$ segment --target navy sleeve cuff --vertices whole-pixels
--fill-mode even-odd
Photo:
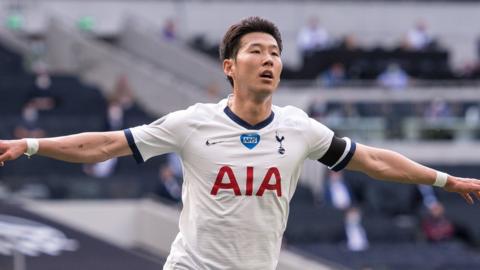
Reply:
[[[338,164],[330,169],[337,172],[342,170],[347,166],[354,154],[356,149],[356,143],[352,141],[351,142],[350,149],[349,149],[347,154]]]
[[[344,152],[347,145],[347,142],[343,139],[333,136],[329,147],[327,151],[322,158],[318,159],[318,161],[327,166],[330,167],[334,166],[342,156]]]
[[[124,133],[125,135],[129,146],[137,163],[144,163],[144,161],[136,144],[135,143],[133,136],[133,135],[130,129],[124,129]]]
[[[348,138],[339,138],[335,136],[332,139],[332,140],[329,148],[323,157],[317,160],[327,166],[334,171],[339,171],[343,169],[347,166],[353,155],[356,149],[356,143],[352,141]]]

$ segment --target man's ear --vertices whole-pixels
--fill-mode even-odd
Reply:
[[[234,60],[232,59],[225,59],[223,62],[223,69],[226,76],[233,77],[234,65]]]

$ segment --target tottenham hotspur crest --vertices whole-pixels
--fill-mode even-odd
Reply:
[[[284,149],[282,143],[285,138],[284,136],[280,136],[277,130],[276,133],[276,139],[279,144],[278,153],[282,155],[285,153],[285,147]]]

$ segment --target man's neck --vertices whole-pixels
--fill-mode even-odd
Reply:
[[[264,99],[256,100],[247,98],[243,98],[238,96],[232,95],[228,101],[228,105],[231,111],[240,118],[248,123],[252,126],[262,122],[270,116],[271,112],[272,100],[271,96]]]

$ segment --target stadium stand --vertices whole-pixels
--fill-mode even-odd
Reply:
[[[363,192],[363,199],[361,207],[363,213],[362,222],[370,242],[370,247],[365,251],[352,252],[347,248],[344,227],[344,214],[324,201],[318,201],[309,189],[299,186],[291,204],[291,210],[285,236],[286,245],[312,256],[317,256],[354,269],[372,268],[377,269],[466,269],[470,267],[476,268],[480,266],[477,254],[479,239],[479,231],[475,224],[480,221],[477,217],[475,208],[465,207],[464,202],[453,194],[438,192],[437,197],[445,205],[447,217],[453,222],[456,230],[454,238],[446,241],[436,242],[430,242],[425,239],[420,223],[422,215],[424,211],[419,193],[415,186],[411,186],[373,181],[366,176],[361,174],[348,172],[346,178],[356,186],[357,192]],[[476,166],[433,166],[439,169],[462,175],[466,177],[475,175],[477,170]]]
[[[107,179],[100,181],[85,175],[81,165],[64,163],[41,157],[30,160],[25,158],[1,168],[3,179],[12,185],[13,190],[21,190],[30,183],[46,185],[46,193],[42,196],[55,199],[84,197],[95,198],[140,197],[150,193],[157,180],[158,168],[162,162],[161,158],[140,168],[133,160],[121,160],[117,166],[114,175]],[[68,75],[53,75],[51,79],[51,86],[48,91],[59,102],[53,110],[39,111],[38,125],[43,128],[48,136],[60,136],[73,133],[92,131],[106,131],[106,121],[107,101],[101,92],[96,88],[82,83],[75,77]],[[1,53],[6,56],[1,58],[2,76],[0,87],[1,98],[0,115],[1,122],[0,133],[5,138],[14,138],[13,130],[20,120],[21,109],[33,92],[37,91],[34,86],[35,76],[24,71],[22,65],[22,57],[6,48],[1,47]],[[150,122],[154,119],[136,105],[125,113],[125,126],[133,126]]]
[[[394,140],[403,140],[419,146],[434,141],[442,141],[450,144],[478,142],[480,138],[479,123],[465,124],[467,111],[479,104],[478,97],[470,101],[458,86],[469,86],[468,96],[478,90],[478,70],[467,73],[458,73],[452,66],[452,51],[444,48],[415,52],[374,46],[354,51],[332,48],[304,55],[298,67],[286,65],[283,74],[284,85],[297,96],[302,96],[305,85],[310,87],[308,101],[312,102],[311,96],[324,94],[330,97],[345,90],[340,87],[324,87],[317,79],[335,63],[340,62],[345,66],[348,90],[356,91],[363,99],[342,100],[327,97],[311,114],[335,129],[342,135],[365,139],[386,141],[387,145]],[[344,213],[325,202],[318,191],[299,185],[291,205],[289,220],[285,237],[286,248],[320,261],[326,259],[352,269],[475,269],[480,267],[478,256],[480,237],[476,207],[469,207],[457,196],[441,192],[434,193],[445,207],[446,216],[454,224],[456,231],[453,240],[437,243],[428,242],[422,234],[421,221],[424,210],[417,187],[376,182],[363,175],[347,173],[347,181],[357,184],[364,197],[361,206],[363,214],[362,220],[371,247],[355,253],[347,248],[344,227]],[[150,195],[157,185],[158,167],[165,162],[162,157],[138,167],[132,159],[120,159],[112,176],[102,179],[86,176],[81,165],[67,164],[36,157],[32,160],[22,159],[0,169],[1,182],[16,192],[33,192],[27,186],[46,185],[48,192],[44,196],[55,199],[141,198]],[[153,101],[149,107],[159,107],[157,100],[170,104],[167,94],[178,90],[178,82],[184,81],[194,85],[194,91],[204,91],[209,82],[205,74],[211,71],[217,60],[218,46],[212,43],[208,33],[201,33],[194,37],[189,37],[191,47],[211,55],[213,60],[205,60],[203,56],[196,56],[194,62],[188,62],[189,57],[182,57],[178,66],[169,67],[169,63],[183,53],[187,56],[197,55],[184,44],[178,46],[163,43],[153,37],[152,25],[145,29],[128,26],[125,33],[120,33],[110,43],[131,56],[125,63],[148,63],[147,67],[154,75],[159,70],[159,80],[165,81],[161,90],[164,99],[156,99],[147,94],[145,99]],[[52,75],[52,93],[61,100],[58,107],[51,111],[40,113],[39,125],[45,129],[48,135],[60,135],[74,132],[103,130],[105,125],[107,101],[97,88],[80,81],[76,75]],[[23,71],[21,56],[0,46],[0,138],[11,138],[14,126],[19,121],[22,105],[35,80],[33,75]],[[398,63],[415,81],[416,88],[405,89],[405,93],[385,93],[393,97],[376,99],[367,92],[372,86],[377,87],[375,79],[392,62]],[[447,91],[458,97],[447,99],[452,108],[451,119],[441,119],[439,127],[423,119],[431,98],[417,97],[428,90],[438,91],[442,97]],[[73,42],[88,60],[80,59],[78,70],[83,71],[95,64],[95,60],[121,65],[125,62],[110,60],[116,57],[97,53],[98,49],[90,39],[86,45],[77,40]],[[457,175],[478,177],[479,171],[476,162],[430,165]],[[137,113],[127,114],[125,127],[145,123],[153,119],[138,108]],[[59,51],[72,39],[65,29],[49,30],[56,31]],[[90,73],[111,81],[108,71],[92,68]],[[159,45],[168,53],[149,54]],[[290,43],[295,33],[289,28],[286,44]],[[351,130],[363,128],[369,133],[357,135]],[[137,77],[136,83],[150,81],[151,77]],[[201,75],[187,73],[203,68]],[[89,39],[92,33],[83,33],[83,38]],[[115,47],[106,47],[110,52]]]
[[[366,49],[360,48],[351,50],[339,47],[326,49],[309,51],[303,54],[301,65],[297,70],[286,66],[282,74],[282,79],[289,80],[314,80],[336,63],[340,63],[344,65],[346,69],[346,77],[350,80],[375,80],[383,70],[385,70],[389,63],[399,63],[411,77],[427,80],[452,80],[457,78],[449,66],[449,56],[447,50],[436,49],[421,51],[409,51],[400,49],[374,48]],[[190,41],[191,47],[208,55],[214,59],[218,59],[218,45],[212,45],[208,44],[199,36]]]

